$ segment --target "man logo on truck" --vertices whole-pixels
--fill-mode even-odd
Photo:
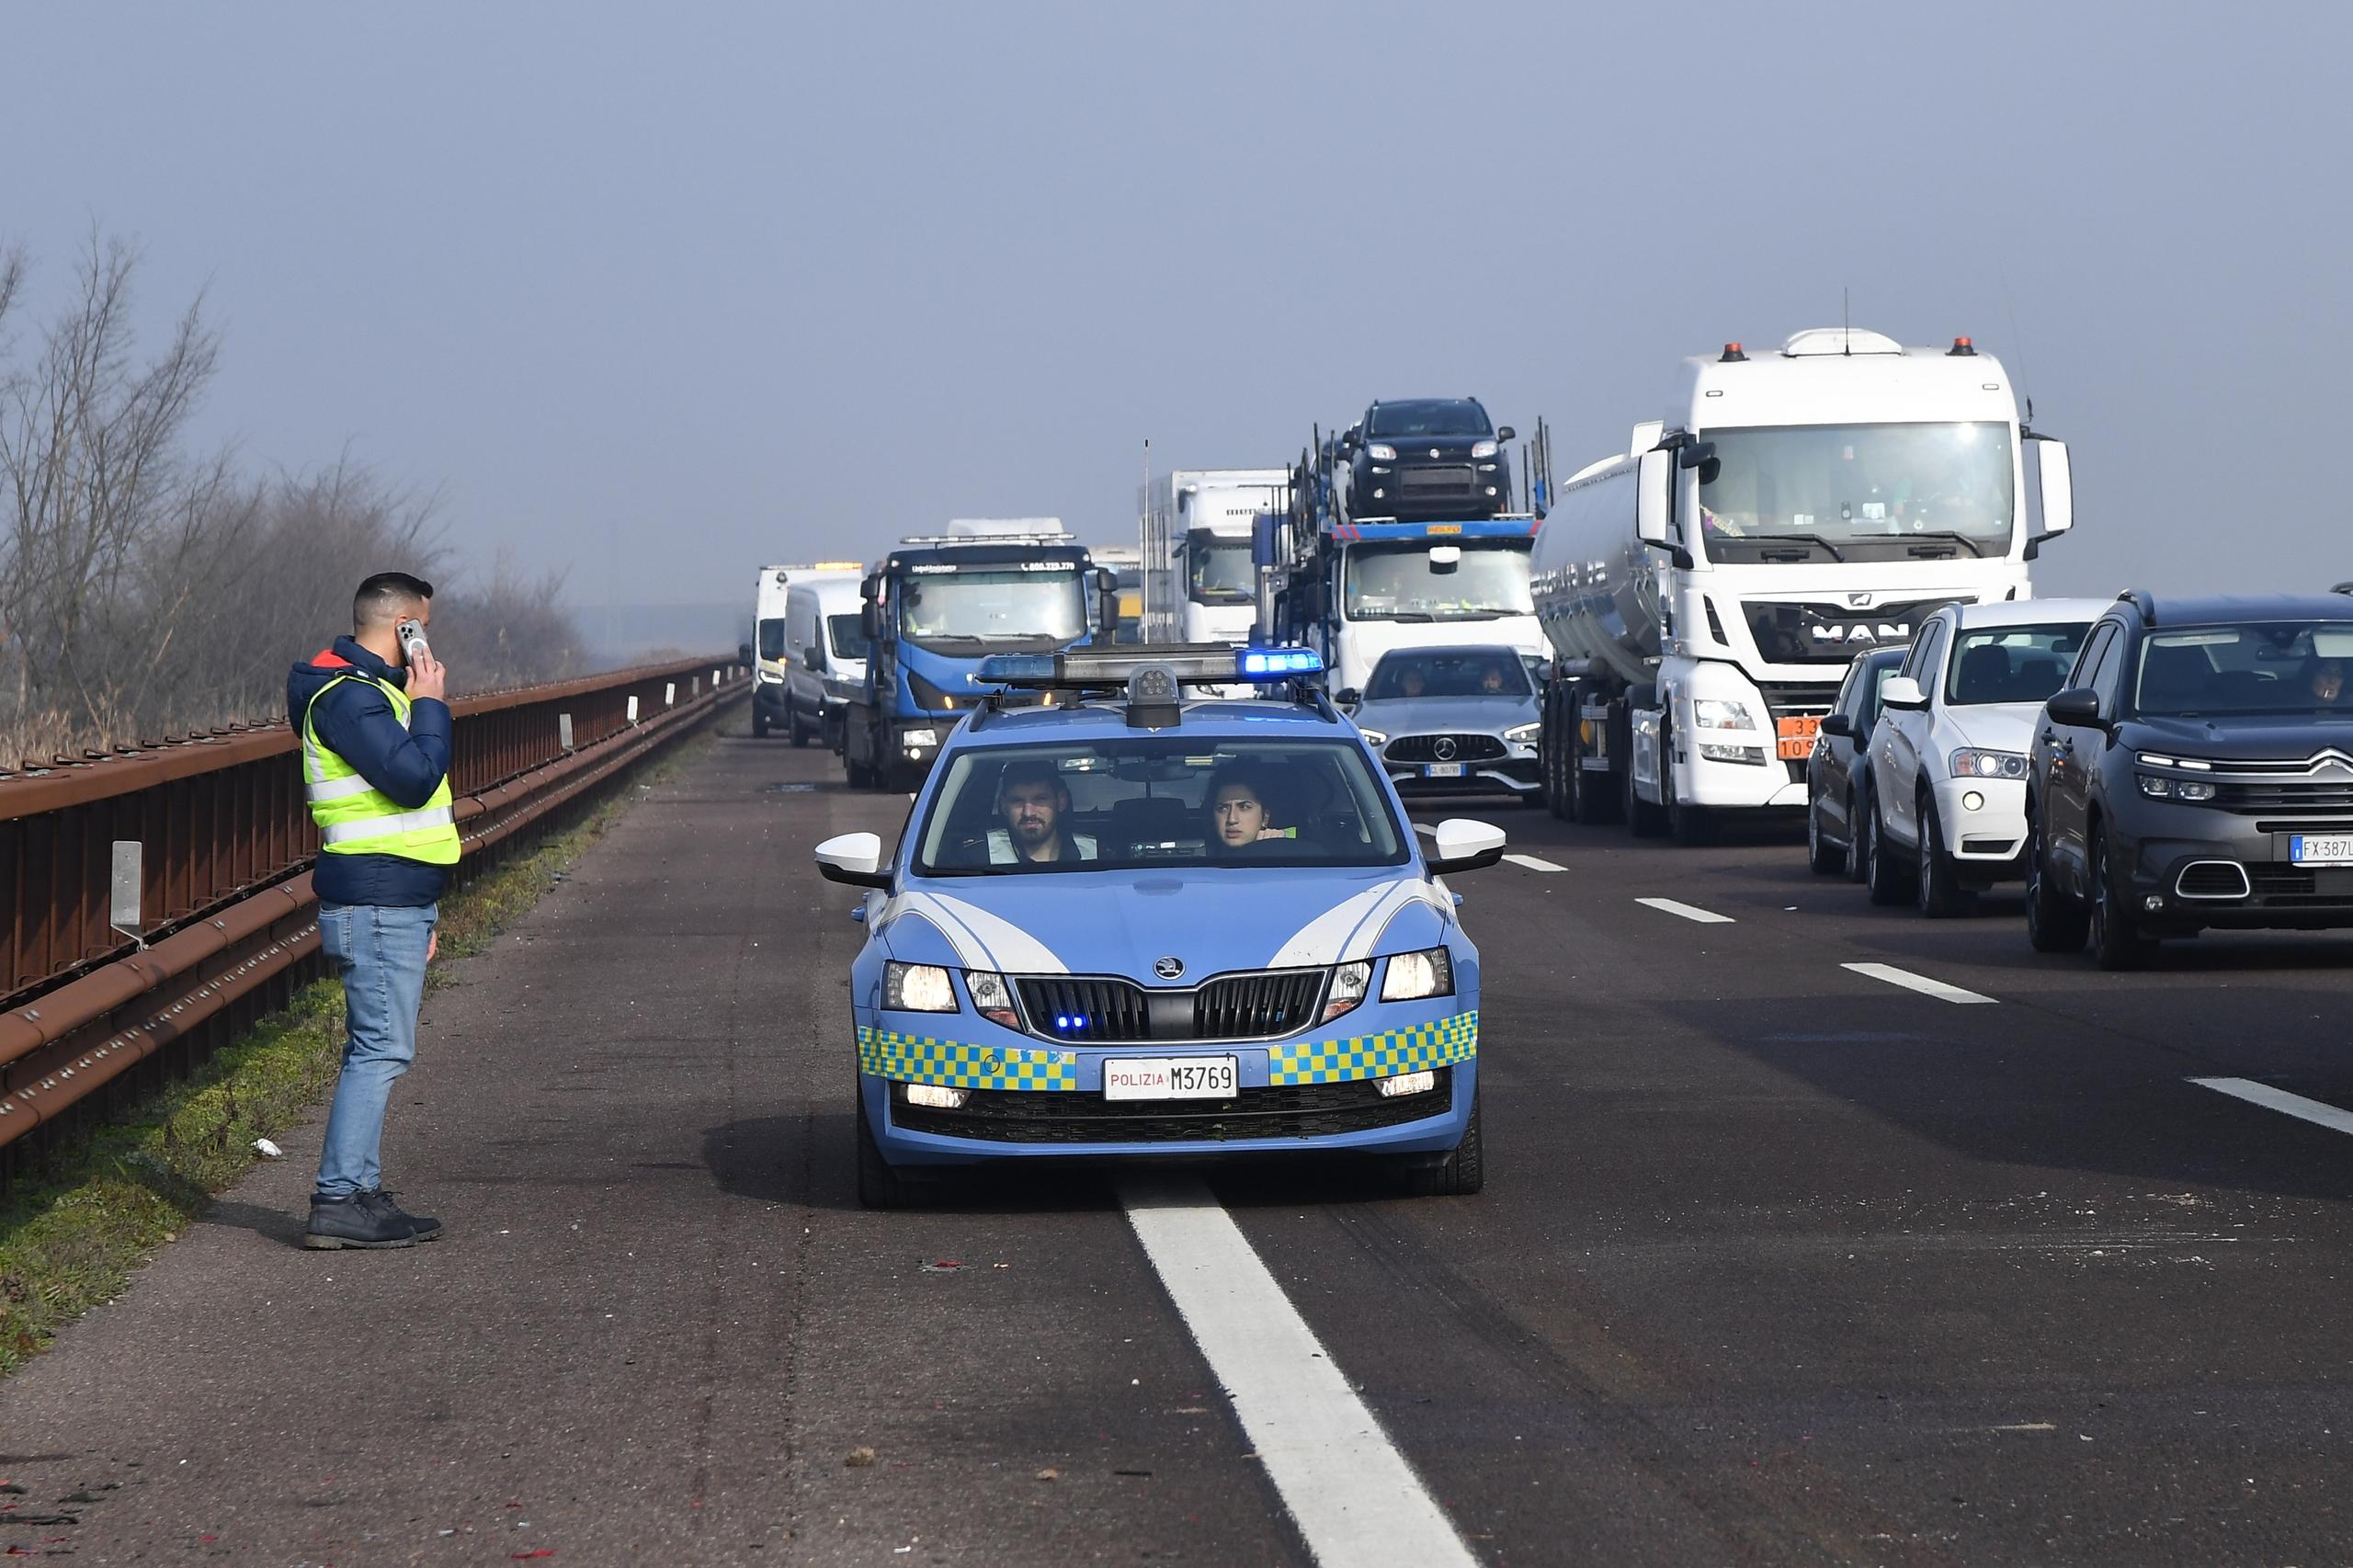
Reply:
[[[1875,646],[1885,642],[1901,643],[1911,642],[1914,633],[1910,623],[1879,623],[1876,627],[1867,622],[1848,622],[1828,623],[1817,622],[1810,628],[1811,638],[1817,644],[1867,645]]]

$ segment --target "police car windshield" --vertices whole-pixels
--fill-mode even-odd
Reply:
[[[2058,691],[2084,640],[2087,626],[2075,625],[2003,627],[1961,632],[1947,679],[1947,702],[1954,706],[1985,704],[2044,702]]]
[[[916,870],[926,876],[976,876],[1153,868],[1361,867],[1400,865],[1407,859],[1405,840],[1360,745],[1341,740],[1267,740],[1121,735],[1034,745],[964,748],[952,756],[920,835]]]

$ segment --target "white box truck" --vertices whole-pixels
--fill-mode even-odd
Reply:
[[[1534,545],[1530,594],[1553,655],[1542,709],[1543,796],[1555,815],[1584,822],[1623,819],[1633,831],[1703,842],[1725,814],[1803,808],[1806,757],[1848,661],[1860,650],[1907,642],[1940,605],[2027,598],[2038,548],[2072,526],[2071,476],[2064,446],[2028,428],[2004,367],[1961,337],[1949,347],[1908,347],[1875,332],[1830,327],[1797,333],[1776,351],[1749,356],[1738,344],[1684,363],[1663,420],[1636,425],[1627,450],[1594,463],[1564,483]]]
[[[811,564],[783,563],[759,566],[756,580],[755,631],[755,688],[751,720],[754,736],[765,738],[772,728],[791,728],[790,699],[791,669],[801,651],[789,645],[788,602],[794,585],[816,579],[847,575],[852,586],[851,614],[856,615],[855,586],[863,566],[858,562],[828,562]],[[796,744],[803,740],[802,731],[791,730]]]
[[[1253,520],[1261,514],[1288,512],[1290,472],[1284,468],[1176,471],[1150,486],[1143,499],[1141,546],[1144,587],[1142,641],[1149,643],[1242,642],[1248,639],[1256,615],[1256,580],[1251,551]]]

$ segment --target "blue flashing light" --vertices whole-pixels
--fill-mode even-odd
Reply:
[[[1051,680],[1057,676],[1057,656],[1052,654],[995,654],[981,659],[974,676],[981,681]]]
[[[1314,650],[1307,648],[1275,648],[1271,649],[1244,649],[1237,653],[1237,672],[1243,677],[1255,680],[1270,680],[1290,676],[1320,673],[1324,668],[1320,654]]]

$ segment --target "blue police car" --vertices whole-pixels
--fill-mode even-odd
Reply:
[[[815,849],[824,877],[863,889],[868,938],[852,969],[861,1201],[879,1208],[917,1201],[952,1167],[1019,1158],[1251,1154],[1324,1149],[1394,1157],[1411,1189],[1430,1194],[1476,1192],[1483,1177],[1477,1072],[1480,963],[1440,876],[1495,863],[1505,834],[1481,822],[1448,821],[1425,849],[1361,735],[1324,698],[1312,651],[1186,645],[1001,656],[985,662],[980,678],[1007,686],[949,734],[889,865],[876,834],[846,834]],[[1259,699],[1188,702],[1184,686],[1257,684]]]

